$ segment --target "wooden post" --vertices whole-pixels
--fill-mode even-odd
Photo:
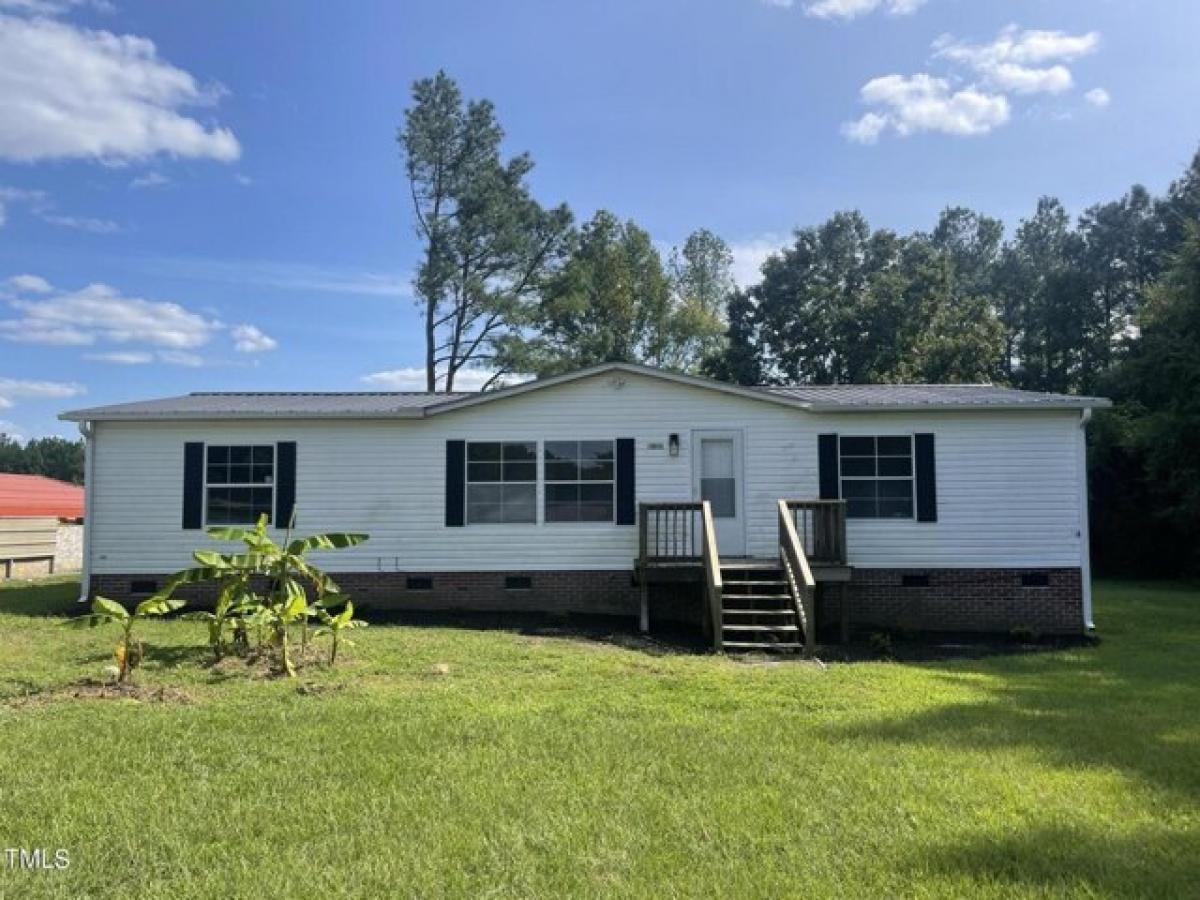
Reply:
[[[639,629],[642,634],[648,633],[650,628],[649,619],[648,580],[646,576],[645,570],[642,570],[640,578],[640,606]]]
[[[850,639],[850,615],[849,592],[849,584],[844,582],[839,585],[840,629],[840,638],[843,645],[848,644]]]

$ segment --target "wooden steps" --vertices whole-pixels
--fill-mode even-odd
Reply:
[[[721,647],[728,650],[789,651],[803,650],[804,644],[798,640],[801,630],[789,584],[777,560],[723,560],[720,567],[723,586],[721,597]]]

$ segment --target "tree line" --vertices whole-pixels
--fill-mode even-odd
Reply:
[[[32,439],[23,444],[10,435],[0,432],[0,473],[7,473],[40,475],[75,484],[84,484],[84,446],[81,440],[70,440],[60,437],[47,437]]]
[[[718,235],[700,228],[665,256],[639,225],[603,209],[578,227],[567,204],[543,208],[527,183],[534,162],[527,153],[503,159],[503,132],[491,102],[465,99],[456,83],[443,72],[414,85],[412,104],[398,133],[422,254],[414,288],[425,324],[427,388],[450,391],[464,368],[485,368],[495,383],[512,372],[542,376],[604,361],[640,362],[741,383],[988,382],[1032,390],[1100,394],[1113,398],[1116,408],[1098,415],[1089,435],[1094,562],[1099,571],[1173,574],[1200,571],[1200,354],[1200,153],[1161,197],[1136,184],[1119,199],[1095,204],[1073,219],[1058,199],[1044,196],[1009,235],[1002,221],[964,207],[947,207],[928,231],[873,229],[860,211],[840,211],[818,226],[796,229],[790,244],[766,260],[755,285],[735,287],[730,249]]]

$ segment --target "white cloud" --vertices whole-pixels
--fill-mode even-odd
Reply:
[[[254,182],[251,177],[240,173],[234,174],[234,180],[240,185],[246,187],[252,186]]]
[[[113,12],[114,8],[108,0],[0,0],[0,10],[26,15],[53,16],[60,15],[76,7],[89,7],[101,12]]]
[[[414,391],[423,392],[426,388],[426,373],[424,368],[409,367],[380,371],[363,376],[361,380],[368,385],[389,391]],[[454,392],[478,391],[491,382],[495,373],[491,370],[475,368],[468,368],[455,373]],[[530,380],[531,376],[521,375],[505,375],[500,379],[500,383],[506,385],[519,383]],[[438,378],[439,390],[444,383],[444,372]]]
[[[231,333],[237,351],[244,353],[255,353],[273,350],[278,346],[278,342],[253,325],[243,324],[234,327]]]
[[[1096,107],[1101,108],[1108,106],[1111,101],[1111,97],[1108,91],[1103,88],[1094,88],[1085,93],[1084,97],[1087,102]]]
[[[0,159],[18,162],[80,158],[115,163],[142,160],[161,154],[189,158],[205,158],[228,162],[240,157],[240,145],[230,129],[201,122],[180,112],[184,108],[214,105],[221,90],[200,85],[191,74],[159,58],[154,42],[141,37],[86,29],[44,17],[29,18],[0,14]]]
[[[115,288],[96,282],[74,292],[56,292],[38,299],[11,299],[8,303],[21,315],[16,319],[0,320],[0,335],[9,340],[26,343],[87,346],[100,342],[123,343],[142,343],[170,349],[192,349],[206,344],[220,325],[186,309],[179,304],[123,296]]]
[[[868,143],[874,142],[887,127],[902,136],[928,131],[965,136],[985,134],[1008,121],[1010,110],[1007,98],[1000,94],[990,94],[971,87],[955,91],[947,80],[923,72],[912,76],[889,75],[871,80],[860,90],[863,103],[881,108],[882,112],[867,113],[864,117],[843,126],[843,133],[852,140]]]
[[[84,393],[84,387],[76,383],[30,380],[0,377],[0,409],[10,408],[20,399],[49,399],[73,397]]]
[[[411,297],[410,279],[402,274],[318,266],[310,264],[259,260],[228,260],[174,257],[151,260],[145,268],[150,271],[188,279],[201,279],[243,285],[249,284],[283,290],[407,299]]]
[[[23,274],[8,278],[6,284],[16,291],[26,293],[48,293],[53,289],[51,284],[42,277],[30,274]]]
[[[171,179],[155,170],[133,178],[128,185],[135,189],[143,189],[164,186],[171,183]]]
[[[1011,117],[1011,97],[1038,94],[1061,94],[1073,88],[1073,73],[1066,64],[1098,50],[1101,36],[1096,32],[1072,35],[1061,31],[1025,30],[1010,24],[990,44],[969,43],[946,33],[933,42],[933,59],[947,61],[961,70],[945,76],[922,72],[911,75],[890,74],[868,81],[860,90],[862,102],[875,108],[841,126],[842,134],[852,142],[874,145],[889,129],[901,136],[922,132],[937,132],[956,135],[983,135],[1007,123]]]
[[[1072,73],[1064,64],[1096,51],[1100,44],[1100,35],[1096,32],[1074,35],[1059,31],[1021,30],[1014,24],[1003,29],[995,40],[986,44],[973,44],[944,34],[934,42],[935,56],[962,64],[972,69],[991,87],[1015,93],[1060,93],[1073,87]]]
[[[892,15],[908,15],[913,13],[925,4],[926,0],[816,0],[805,4],[804,10],[807,15],[819,18],[850,20],[882,9]],[[781,2],[774,0],[766,0],[773,5],[789,7],[793,5],[792,0]]]
[[[196,351],[208,345],[216,335],[227,333],[237,351],[244,353],[260,352],[276,348],[277,342],[252,324],[244,323],[233,327],[176,303],[125,296],[111,286],[95,283],[73,292],[57,289],[42,277],[27,274],[8,278],[0,287],[0,297],[18,316],[0,320],[0,338],[19,343],[89,347],[106,344],[127,345],[115,350],[100,349],[84,356],[89,360],[129,365],[145,364],[154,361],[170,365],[199,366],[207,363]]]
[[[760,236],[732,243],[729,248],[733,256],[732,275],[738,287],[745,288],[761,281],[761,267],[769,256],[781,250],[789,242],[786,237],[776,234],[766,234]]]
[[[154,354],[143,351],[115,351],[103,353],[84,354],[84,359],[95,361],[106,362],[124,365],[138,365],[151,363],[155,359]]]
[[[18,440],[25,440],[25,432],[23,428],[15,422],[5,419],[0,419],[0,435],[5,435],[10,438]]]
[[[38,219],[47,223],[62,227],[66,227],[98,234],[112,234],[123,230],[119,224],[110,220],[92,217],[68,215],[57,212],[54,203],[44,191],[0,186],[0,227],[6,223],[7,206],[23,206]]]

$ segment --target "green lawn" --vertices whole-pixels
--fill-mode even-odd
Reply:
[[[660,655],[599,642],[491,631],[379,626],[355,634],[358,644],[338,671],[307,670],[297,684],[206,668],[200,623],[155,622],[143,632],[153,654],[137,677],[144,686],[178,688],[188,703],[69,698],[60,689],[78,678],[100,676],[116,631],[57,629],[53,611],[74,610],[75,584],[0,588],[0,847],[67,848],[71,864],[65,871],[17,872],[0,860],[0,897],[104,897],[697,896],[1196,896],[1200,884],[1200,588],[1109,582],[1096,591],[1100,646],[954,662],[760,665],[685,653]]]

